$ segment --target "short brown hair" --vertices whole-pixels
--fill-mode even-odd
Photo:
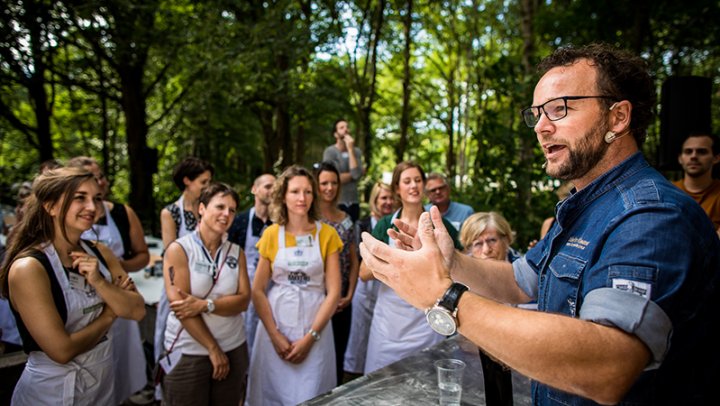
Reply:
[[[621,49],[602,43],[595,43],[580,47],[568,46],[558,49],[539,63],[538,70],[541,75],[556,67],[571,65],[582,59],[587,59],[597,70],[597,81],[596,86],[600,95],[605,95],[614,98],[599,100],[608,108],[616,101],[628,100],[632,105],[632,113],[630,125],[630,131],[640,147],[647,136],[647,129],[653,118],[656,99],[655,85],[649,74],[647,62],[641,58]]]

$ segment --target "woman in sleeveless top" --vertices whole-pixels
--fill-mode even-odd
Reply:
[[[166,354],[160,360],[166,374],[163,381],[163,400],[166,405],[204,404],[236,406],[244,399],[248,357],[242,312],[246,310],[251,297],[244,255],[239,246],[227,240],[227,231],[232,223],[239,198],[236,192],[226,185],[215,183],[204,189],[200,197],[199,212],[201,219],[197,230],[176,240],[167,247],[164,263],[165,286],[172,311],[168,318],[164,341]]]
[[[343,249],[340,253],[341,289],[341,297],[332,320],[336,359],[336,375],[338,384],[342,383],[344,358],[350,333],[352,310],[351,304],[357,282],[359,269],[358,248],[355,229],[352,219],[347,213],[339,209],[337,205],[340,193],[340,176],[336,167],[331,162],[322,162],[315,166],[315,176],[318,183],[319,193],[319,206],[321,217],[323,222],[332,226],[338,233],[343,243]]]
[[[214,172],[212,165],[195,157],[188,157],[179,163],[174,169],[172,177],[175,184],[182,193],[179,199],[161,210],[161,235],[163,247],[167,247],[175,240],[195,230],[197,224],[199,199],[202,189],[209,184]],[[156,362],[163,350],[163,345],[166,324],[169,312],[169,308],[166,291],[163,287],[157,307],[154,343],[154,354]],[[156,390],[156,397],[160,398],[160,392]]]
[[[356,290],[352,300],[352,312],[350,336],[344,358],[344,371],[352,377],[357,377],[363,374],[370,326],[375,305],[379,283],[374,278],[367,281],[359,280],[356,286]],[[391,187],[383,182],[376,182],[371,191],[369,200],[370,216],[358,221],[358,235],[363,232],[371,233],[378,222],[382,217],[392,214],[394,210],[394,200]]]
[[[270,211],[274,224],[265,230],[258,244],[260,257],[252,287],[253,302],[262,323],[258,326],[250,365],[248,405],[295,405],[332,389],[336,384],[334,344],[330,320],[336,309],[340,297],[341,281],[339,267],[339,253],[342,249],[342,243],[335,229],[318,221],[317,206],[317,186],[312,175],[306,168],[291,166],[278,178],[273,189]],[[266,293],[271,280],[272,285]]]
[[[125,271],[129,273],[141,270],[149,264],[149,253],[140,221],[136,214],[129,206],[105,200],[109,193],[109,183],[96,160],[86,156],[77,156],[68,161],[67,167],[82,168],[92,173],[98,183],[103,199],[98,218],[92,228],[81,235],[83,239],[102,243],[110,249]],[[113,337],[113,359],[115,383],[115,394],[112,404],[119,404],[145,387],[148,382],[147,375],[139,372],[146,370],[147,363],[138,322],[125,319],[117,319],[110,330]]]
[[[365,368],[365,374],[397,361],[407,356],[437,343],[444,338],[432,330],[427,324],[424,312],[413,307],[398,296],[387,285],[380,283],[369,336]],[[419,165],[410,161],[403,161],[396,166],[393,173],[391,186],[397,202],[401,203],[401,208],[393,214],[380,220],[372,233],[374,237],[394,246],[394,241],[388,239],[387,230],[393,227],[392,221],[397,218],[416,228],[423,209],[423,195],[425,180],[425,173]],[[463,247],[457,242],[457,232],[448,221],[443,220],[458,249]],[[371,271],[362,264],[360,272],[361,279],[366,280],[373,278]]]
[[[59,168],[38,176],[34,182],[32,194],[26,204],[26,213],[9,244],[6,258],[0,276],[3,296],[9,296],[28,357],[24,371],[14,391],[12,403],[16,405],[61,404],[93,405],[110,403],[113,393],[111,337],[106,333],[117,317],[141,320],[145,311],[143,300],[110,250],[102,244],[94,246],[80,239],[81,234],[93,225],[101,199],[99,187],[92,174],[78,168]]]

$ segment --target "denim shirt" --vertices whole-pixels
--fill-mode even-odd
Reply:
[[[651,354],[650,363],[626,395],[622,404],[705,403],[718,371],[716,320],[720,315],[717,283],[720,270],[720,242],[707,216],[697,204],[649,166],[640,153],[636,153],[556,206],[556,221],[544,239],[513,265],[516,281],[529,297],[537,298],[538,310],[566,315],[617,328],[635,336],[645,343]],[[571,405],[596,404],[587,399],[560,391],[533,381],[533,400],[536,405],[566,404]]]

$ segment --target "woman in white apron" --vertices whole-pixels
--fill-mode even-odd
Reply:
[[[356,377],[363,374],[370,326],[375,305],[380,282],[374,279],[366,281],[359,280],[352,301],[352,317],[350,335],[344,358],[344,371],[352,376]],[[369,204],[371,215],[358,221],[358,233],[371,232],[382,217],[393,213],[394,201],[392,190],[390,186],[378,181],[371,190]]]
[[[276,223],[266,229],[258,245],[260,257],[252,287],[253,302],[262,323],[258,326],[250,365],[248,405],[295,405],[331,389],[336,386],[334,344],[330,319],[335,312],[340,295],[339,253],[343,244],[334,228],[319,222],[316,208],[317,186],[310,171],[298,166],[291,166],[285,170],[276,183],[270,208],[271,218]],[[268,293],[264,293],[271,279],[273,284]]]
[[[238,195],[227,185],[215,183],[203,190],[200,197],[199,213],[202,218],[196,231],[178,239],[167,247],[164,263],[164,279],[171,310],[168,320],[164,343],[166,354],[159,361],[166,375],[163,380],[163,403],[169,405],[221,405],[236,406],[244,399],[248,359],[242,312],[246,310],[250,299],[250,287],[245,266],[245,258],[239,246],[227,240],[227,231],[231,224],[237,207]]]
[[[339,209],[337,205],[339,199],[340,183],[340,175],[336,167],[331,162],[322,162],[314,167],[319,190],[318,204],[323,222],[335,228],[343,243],[343,248],[340,254],[341,288],[341,297],[336,310],[332,318],[333,334],[335,345],[336,367],[336,375],[338,384],[342,383],[344,358],[350,334],[352,311],[352,300],[358,279],[359,265],[357,236],[352,219],[347,213]]]
[[[445,337],[434,332],[427,324],[424,312],[413,307],[398,296],[386,285],[381,283],[378,289],[377,299],[370,329],[365,367],[365,373],[372,372],[437,343]],[[420,166],[410,161],[403,161],[394,168],[391,186],[396,200],[403,206],[392,215],[382,218],[372,232],[374,237],[394,247],[394,241],[389,239],[386,231],[392,227],[392,222],[396,217],[415,228],[423,211],[423,204],[425,174]],[[458,248],[462,248],[457,241],[457,231],[447,221],[443,220]],[[372,272],[362,264],[360,274],[363,280],[373,279]]]
[[[214,171],[212,165],[195,157],[189,157],[181,161],[173,170],[173,180],[175,184],[182,193],[179,199],[161,210],[161,234],[163,247],[167,247],[175,240],[186,235],[195,230],[198,219],[198,210],[200,193],[211,181]],[[167,319],[169,312],[169,306],[165,289],[163,287],[157,307],[154,340],[154,354],[156,362],[164,349],[163,344]],[[160,391],[156,390],[156,398],[160,399]]]
[[[117,319],[113,325],[109,334],[113,337],[114,395],[111,404],[119,404],[146,386],[147,382],[146,369],[146,361],[138,322],[125,319]],[[113,210],[119,204],[104,200],[99,208],[101,212],[98,219],[91,229],[84,232],[80,238],[101,243],[110,249],[126,272],[140,271],[149,263],[149,254],[142,230],[142,226],[133,210],[126,206],[122,207],[126,214],[127,234],[132,252],[125,261],[126,253],[121,231],[112,215]],[[97,162],[91,157],[80,156],[71,159],[66,166],[83,168],[92,173],[95,177],[105,198],[108,183]]]
[[[134,289],[132,282],[107,247],[100,245],[93,247],[80,239],[81,234],[93,225],[101,201],[99,187],[92,174],[78,168],[59,168],[38,176],[33,185],[33,192],[26,204],[26,212],[8,246],[7,259],[0,273],[0,284],[4,296],[9,296],[28,358],[24,371],[15,388],[12,401],[13,405],[85,405],[108,404],[112,403],[113,389],[111,337],[107,333],[117,317],[139,320],[144,316],[144,300]]]

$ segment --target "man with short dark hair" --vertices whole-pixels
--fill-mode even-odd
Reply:
[[[720,147],[717,136],[707,133],[690,134],[684,141],[682,148],[678,156],[678,161],[684,172],[684,178],[673,183],[679,188],[690,195],[705,211],[715,225],[716,231],[720,236],[720,180],[712,178],[712,174],[714,165],[720,162]]]
[[[339,208],[348,213],[354,222],[358,220],[360,212],[358,187],[358,183],[364,172],[362,160],[362,152],[359,148],[355,147],[354,139],[350,134],[348,123],[345,119],[338,119],[333,126],[333,133],[336,143],[326,148],[323,154],[323,161],[332,162],[339,171],[341,187],[339,201]]]
[[[271,193],[275,180],[275,176],[271,174],[262,174],[255,179],[251,189],[254,199],[254,205],[249,209],[236,215],[228,232],[228,240],[237,244],[244,249],[249,280],[252,285],[259,257],[259,253],[256,245],[265,229],[273,223],[269,217],[269,207],[271,200]],[[248,348],[248,352],[252,351],[257,326],[259,318],[251,301],[245,313],[245,326]]]
[[[468,217],[474,213],[474,209],[470,206],[465,204],[453,201],[450,198],[451,188],[445,176],[434,172],[427,175],[425,187],[425,193],[431,203],[425,206],[425,210],[430,210],[430,207],[434,205],[438,208],[442,216],[447,220],[459,231],[463,223]]]
[[[437,209],[422,214],[417,231],[402,222],[395,222],[403,233],[389,233],[404,250],[393,249],[363,233],[362,258],[375,276],[408,302],[427,311],[427,320],[436,331],[452,334],[456,329],[493,357],[533,379],[532,398],[536,405],[613,403],[642,404],[711,404],[715,402],[719,362],[717,316],[720,312],[720,240],[702,209],[649,165],[640,152],[655,102],[655,88],[643,60],[603,44],[559,49],[541,63],[541,77],[534,90],[533,105],[522,112],[525,123],[533,128],[546,158],[546,172],[553,177],[573,182],[575,189],[556,209],[556,220],[545,238],[514,263],[475,259],[455,252]],[[537,299],[538,312],[504,305],[523,303]]]

